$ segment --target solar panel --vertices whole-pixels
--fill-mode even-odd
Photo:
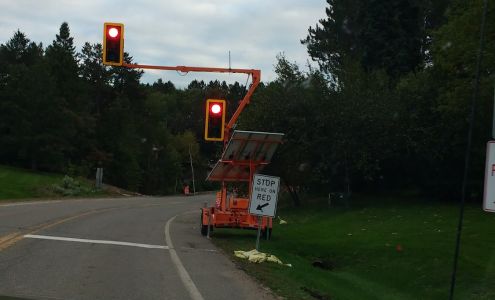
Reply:
[[[251,131],[245,131],[235,130],[220,159],[209,174],[206,180],[213,181],[249,181],[250,177],[250,164],[255,168],[254,172],[259,171],[270,162],[277,147],[282,141],[284,134],[280,133],[257,132]]]

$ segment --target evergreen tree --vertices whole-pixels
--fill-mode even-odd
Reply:
[[[154,82],[152,86],[155,91],[158,91],[165,94],[171,93],[176,91],[176,89],[174,85],[171,81],[163,82],[163,81],[160,77],[155,84]]]
[[[311,58],[318,62],[322,70],[336,79],[347,62],[359,61],[361,66],[368,71],[385,69],[389,75],[393,76],[406,74],[421,65],[424,58],[423,45],[427,33],[425,25],[425,10],[421,1],[407,0],[395,0],[386,2],[375,0],[364,1],[352,0],[327,0],[328,6],[326,10],[327,18],[320,20],[316,27],[310,27],[306,38],[300,41],[306,45]]]
[[[11,39],[4,45],[0,45],[0,144],[2,144],[0,151],[0,160],[4,163],[24,164],[28,166],[31,160],[29,151],[25,145],[28,136],[32,136],[33,134],[30,117],[34,109],[30,104],[33,99],[29,99],[27,96],[34,87],[40,87],[37,81],[33,87],[29,85],[26,79],[30,79],[29,75],[33,70],[33,66],[41,63],[43,56],[43,50],[41,44],[37,45],[29,40],[24,33],[17,31]],[[36,99],[45,95],[44,94],[39,95],[35,95]],[[23,158],[19,158],[21,153]]]
[[[78,84],[78,65],[73,38],[70,35],[70,31],[68,23],[64,22],[60,27],[59,34],[56,34],[56,37],[52,44],[47,47],[46,52],[46,58],[49,65],[51,73],[57,82],[57,86],[61,96],[72,105],[74,105],[77,96],[80,91]]]

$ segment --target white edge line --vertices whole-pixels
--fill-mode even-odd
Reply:
[[[156,245],[125,242],[102,240],[81,239],[75,238],[59,237],[53,236],[37,235],[33,235],[27,234],[29,235],[24,235],[25,238],[29,238],[49,240],[67,241],[72,242],[90,243],[97,244],[104,244],[113,245],[128,246],[144,248],[153,249],[169,249],[169,246]]]
[[[196,300],[204,300],[204,299],[184,267],[174,248],[170,235],[170,225],[177,216],[177,215],[167,221],[165,228],[165,236],[166,244],[168,245],[171,258],[187,291],[189,292],[191,299]]]
[[[185,247],[181,247],[181,249],[188,250],[195,250],[199,251],[212,252],[218,252],[217,250],[213,249],[205,249],[199,248]]]

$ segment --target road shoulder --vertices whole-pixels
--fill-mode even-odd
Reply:
[[[176,251],[185,268],[196,285],[199,291],[205,299],[277,299],[270,289],[262,285],[237,267],[222,250],[218,248],[209,240],[201,235],[199,226],[200,211],[178,215],[171,225],[171,236]]]

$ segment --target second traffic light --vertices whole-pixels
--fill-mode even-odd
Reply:
[[[205,122],[205,129],[204,136],[205,140],[210,141],[223,141],[224,137],[225,120],[226,106],[226,101],[217,99],[208,99],[206,103]]]
[[[103,42],[103,64],[108,65],[118,66],[122,66],[123,62],[124,33],[124,24],[120,23],[104,23]]]

